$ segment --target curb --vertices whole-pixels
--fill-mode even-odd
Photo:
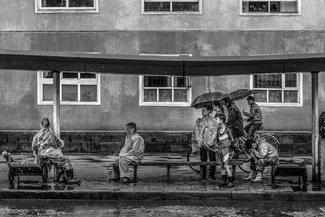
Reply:
[[[163,192],[155,191],[145,192],[147,191],[125,192],[121,191],[117,192],[107,191],[41,191],[23,190],[25,191],[17,190],[0,190],[0,199],[44,199],[67,200],[179,200],[184,201],[189,200],[229,201],[325,201],[325,192],[252,192],[233,191],[225,192],[203,192],[195,191],[187,192],[181,191]]]

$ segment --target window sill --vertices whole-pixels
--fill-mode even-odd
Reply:
[[[202,12],[187,11],[181,12],[170,12],[166,11],[168,12],[143,12],[140,14],[145,15],[202,15]]]
[[[301,103],[269,103],[255,102],[261,107],[301,107],[304,105]]]
[[[238,15],[243,16],[301,16],[301,13],[251,13],[247,12],[249,13],[241,13]]]
[[[140,101],[139,106],[146,106],[163,107],[189,107],[190,105],[191,104],[187,102],[185,103],[180,103],[182,102],[177,103],[163,102],[141,102]]]
[[[61,100],[60,105],[60,106],[65,105],[63,106],[67,105],[76,106],[74,105],[78,106],[83,105],[90,106],[94,106],[92,105],[97,106],[102,104],[99,102],[62,102]],[[41,101],[43,102],[38,102],[38,105],[42,106],[43,105],[53,105],[53,102],[49,101]]]
[[[69,14],[74,13],[98,13],[98,9],[38,9],[34,12],[37,13],[41,13],[39,14],[46,13],[61,13],[59,14],[65,13]]]

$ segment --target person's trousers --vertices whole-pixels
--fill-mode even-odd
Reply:
[[[134,165],[137,163],[131,159],[127,157],[121,157],[113,162],[113,167],[114,179],[122,178],[127,177],[125,178],[129,178],[129,167],[130,165]]]
[[[247,133],[249,137],[248,139],[253,139],[253,136],[256,131],[262,126],[262,123],[251,123],[247,125],[247,127],[246,125],[244,129],[246,133]]]
[[[208,149],[206,149],[203,145],[200,149],[200,156],[201,162],[207,162],[209,156],[209,161],[212,162],[216,161],[216,153]],[[210,171],[209,176],[211,177],[215,177],[216,167],[217,166],[210,166]],[[207,168],[206,166],[202,166],[203,171],[202,176],[203,174],[202,178],[205,179],[206,177],[206,172]]]
[[[234,138],[238,138],[242,136],[244,136],[244,129],[243,124],[235,124],[237,125],[232,125],[230,128],[232,135]]]
[[[259,159],[255,158],[255,159],[253,158],[251,159],[250,164],[250,168],[252,171],[263,172],[265,169],[265,167],[270,166],[275,164],[277,160],[277,158],[271,158],[265,157],[267,158]]]

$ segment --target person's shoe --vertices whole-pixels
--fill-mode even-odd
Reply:
[[[209,179],[214,180],[216,180],[216,177],[214,176],[209,176]]]
[[[249,176],[247,177],[243,177],[244,180],[248,181],[254,179],[256,176],[256,171],[251,170]]]
[[[223,187],[227,186],[228,182],[227,184],[227,176],[226,175],[222,175],[222,180],[225,182],[220,184],[219,183],[219,187]]]
[[[226,186],[226,188],[230,188],[234,187],[234,184],[231,182],[229,182]]]
[[[229,182],[228,183],[226,187],[229,188],[230,188],[234,187],[234,183],[233,185],[234,181],[234,177],[233,176],[229,176],[228,179]]]
[[[226,182],[219,184],[219,187],[224,187],[228,185],[228,183]]]
[[[59,181],[61,183],[67,182],[67,178],[64,176],[60,176]]]
[[[260,172],[258,172],[256,177],[254,178],[256,179],[251,179],[251,182],[262,182],[263,176],[262,178],[262,173]]]
[[[119,183],[130,183],[130,179],[126,177],[124,177],[120,179]]]
[[[108,180],[110,181],[108,182],[113,182],[111,181],[115,182],[119,182],[121,180],[118,178],[112,178]]]

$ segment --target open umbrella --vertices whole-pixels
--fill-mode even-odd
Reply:
[[[225,94],[223,98],[227,97],[228,95],[233,101],[240,100],[241,100],[253,94],[260,92],[261,91],[249,89],[239,89],[237,90],[236,90],[228,94]]]
[[[215,101],[221,100],[223,97],[223,93],[219,92],[208,92],[210,93],[205,93],[200,95],[194,99],[191,105],[191,107],[197,108],[201,108],[206,105],[208,105],[212,106],[212,102]]]

